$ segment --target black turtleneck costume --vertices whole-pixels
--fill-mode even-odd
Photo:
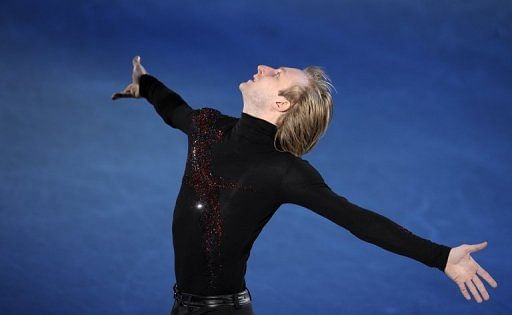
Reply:
[[[188,136],[188,156],[181,187],[175,206],[172,225],[176,283],[183,292],[200,295],[218,295],[239,292],[246,288],[245,277],[246,265],[253,243],[265,225],[280,206],[286,203],[296,204],[309,209],[344,228],[360,239],[397,254],[409,257],[429,266],[443,271],[451,248],[419,237],[384,216],[356,205],[331,190],[317,170],[306,160],[275,149],[273,140],[278,128],[274,124],[242,112],[240,118],[231,117],[211,108],[193,109],[175,92],[150,74],[140,76],[140,95],[150,102],[167,125],[180,130]]]

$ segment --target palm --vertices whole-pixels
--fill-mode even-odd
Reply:
[[[468,300],[470,300],[470,296],[467,291],[466,286],[468,287],[478,303],[482,303],[482,297],[478,294],[478,290],[485,300],[489,300],[489,295],[477,274],[487,281],[492,287],[497,288],[497,283],[470,255],[470,253],[478,251],[486,247],[488,242],[484,242],[476,245],[467,245],[465,244],[451,249],[446,266],[444,271],[446,275],[456,283],[464,297]]]
[[[139,83],[139,78],[144,74],[148,74],[144,67],[140,63],[140,56],[135,56],[132,61],[133,66],[132,77],[132,81],[123,91],[112,94],[112,100],[115,100],[119,98],[140,98]]]

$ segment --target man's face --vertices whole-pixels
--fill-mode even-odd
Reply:
[[[277,102],[286,102],[285,98],[278,95],[279,91],[283,90],[295,84],[304,85],[308,85],[308,79],[306,73],[301,69],[286,67],[282,67],[275,69],[269,66],[263,65],[259,65],[257,68],[257,74],[253,75],[253,79],[241,83],[239,86],[244,98],[244,102],[248,101],[257,106],[271,106]]]

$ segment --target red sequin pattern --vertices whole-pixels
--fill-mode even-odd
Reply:
[[[217,176],[212,173],[212,149],[213,145],[220,142],[223,137],[223,131],[216,128],[216,123],[220,113],[219,111],[211,108],[204,108],[194,113],[192,119],[190,136],[191,145],[189,152],[188,160],[190,164],[184,182],[193,188],[198,198],[194,203],[194,207],[193,211],[201,211],[200,225],[203,233],[202,237],[203,241],[202,247],[208,264],[209,282],[210,287],[216,288],[216,276],[222,271],[222,265],[220,261],[220,248],[223,232],[223,224],[221,208],[219,202],[219,198],[220,188],[235,188],[244,190],[255,191],[252,187],[247,185],[243,186],[235,182],[224,180],[221,176]]]

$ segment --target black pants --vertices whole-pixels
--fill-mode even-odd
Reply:
[[[210,307],[190,306],[180,305],[180,303],[175,300],[170,315],[201,314],[229,315],[254,315],[252,307],[252,303],[240,305],[238,309],[231,305],[225,305],[214,307],[215,308]]]

